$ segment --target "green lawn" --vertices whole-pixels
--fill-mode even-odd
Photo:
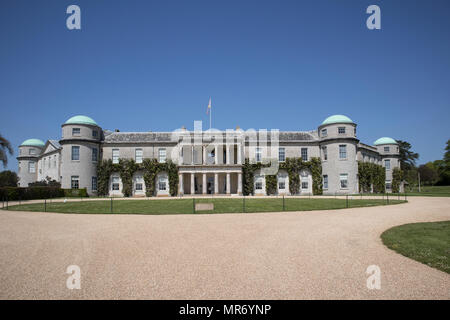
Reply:
[[[450,273],[450,221],[442,221],[444,222],[421,223],[408,224],[392,228],[384,232],[381,236],[384,244],[389,248],[405,256],[445,272]]]
[[[186,214],[193,213],[194,203],[194,199],[172,199],[168,200],[113,200],[113,213],[125,214],[129,213],[142,214]],[[231,213],[254,212],[270,212],[283,211],[283,198],[259,199],[245,199],[241,198],[237,199],[212,199],[205,198],[201,199],[195,199],[196,203],[214,203],[214,211],[199,211],[195,213]],[[46,208],[43,203],[27,204],[12,206],[8,207],[11,210],[34,211],[42,211],[66,213],[91,213],[96,214],[111,213],[111,200],[92,200],[94,201],[61,202],[47,203]],[[345,199],[311,199],[285,198],[284,205],[284,211],[304,211],[315,210],[338,209],[346,208],[347,204]],[[385,200],[378,199],[372,200],[349,199],[348,204],[349,208],[383,205],[387,204]],[[402,203],[406,201],[390,200],[389,204]]]
[[[450,197],[450,186],[422,186],[421,188],[421,192],[418,192],[418,187],[414,187],[410,189],[406,188],[407,195],[412,196],[425,196],[446,197]]]

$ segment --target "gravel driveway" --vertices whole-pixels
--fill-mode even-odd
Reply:
[[[87,215],[0,211],[0,299],[114,299],[135,298],[158,299],[450,299],[450,275],[399,255],[383,246],[379,235],[392,226],[413,222],[450,220],[450,198],[428,198],[410,197],[407,204],[378,207],[305,212],[199,215]],[[77,264],[81,269],[81,290],[69,290],[66,286],[66,267]],[[381,270],[381,290],[369,290],[366,285],[368,265],[378,265]]]

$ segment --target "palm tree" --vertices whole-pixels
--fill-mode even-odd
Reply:
[[[13,149],[9,141],[6,139],[0,134],[0,160],[3,164],[3,165],[5,168],[8,162],[7,155],[8,151],[10,155],[13,155]]]

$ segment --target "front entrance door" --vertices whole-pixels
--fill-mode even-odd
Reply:
[[[213,194],[214,192],[214,177],[208,177],[207,180],[207,194]]]

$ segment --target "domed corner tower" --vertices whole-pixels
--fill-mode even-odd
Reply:
[[[103,139],[103,132],[100,126],[94,120],[89,117],[81,115],[77,115],[67,120],[62,126],[62,137],[60,143],[62,147],[61,156],[61,182],[62,188],[86,188],[89,195],[95,195],[97,192],[97,164],[101,157],[101,143]]]
[[[38,171],[38,159],[40,155],[43,151],[45,144],[42,140],[36,139],[26,139],[19,147],[19,156],[17,157],[18,163],[18,167],[19,187],[28,187],[28,184],[37,181]]]
[[[352,194],[358,192],[358,165],[356,160],[357,146],[359,141],[356,137],[356,124],[348,117],[344,115],[334,115],[325,119],[318,128],[318,132],[322,165],[323,191],[324,195],[345,194]]]
[[[374,143],[374,145],[377,149],[382,159],[382,165],[386,170],[386,180],[385,178],[386,186],[386,192],[392,192],[392,181],[393,177],[392,173],[394,168],[400,168],[400,159],[399,147],[397,141],[389,137],[384,137],[377,139]]]

